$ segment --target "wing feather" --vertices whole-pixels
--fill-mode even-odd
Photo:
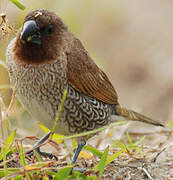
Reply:
[[[105,73],[100,69],[97,66],[94,62],[89,56],[87,52],[82,45],[78,39],[75,39],[75,40],[74,44],[71,49],[67,54],[67,75],[68,81],[72,87],[73,87],[77,90],[85,94],[95,98],[109,104],[118,104],[118,97],[116,92],[114,88]]]

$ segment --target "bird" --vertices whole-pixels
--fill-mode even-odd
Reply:
[[[17,80],[16,96],[19,101],[28,111],[34,118],[38,120],[50,129],[51,129],[57,116],[58,110],[64,91],[67,90],[67,94],[64,103],[62,114],[57,124],[56,131],[59,134],[65,135],[67,136],[89,131],[108,125],[113,122],[113,116],[123,117],[124,119],[144,122],[158,126],[165,126],[158,121],[149,118],[134,111],[126,109],[119,104],[118,100],[118,96],[112,84],[105,73],[98,67],[85,48],[79,39],[72,34],[68,27],[63,21],[55,12],[44,9],[37,9],[29,12],[24,19],[23,25],[18,31],[16,37],[10,41],[6,51],[6,62],[13,91]],[[72,160],[73,163],[75,163],[81,150],[86,143],[87,139],[87,136],[77,137],[78,146]],[[41,141],[48,138],[50,134],[49,132]]]

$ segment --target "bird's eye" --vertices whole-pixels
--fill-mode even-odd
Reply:
[[[47,28],[47,34],[51,34],[54,30],[54,26],[53,25],[49,25]]]

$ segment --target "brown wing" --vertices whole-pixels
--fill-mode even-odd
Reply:
[[[83,93],[90,96],[109,104],[118,104],[118,97],[116,92],[114,88],[105,73],[97,67],[97,66],[89,56],[87,52],[82,45],[79,40],[75,39],[75,41],[69,53],[67,53],[67,75],[68,81],[74,88]]]

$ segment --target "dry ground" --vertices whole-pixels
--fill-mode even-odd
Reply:
[[[138,152],[133,149],[127,153],[123,153],[111,163],[105,167],[104,173],[102,177],[103,178],[99,178],[98,173],[92,170],[88,170],[83,174],[88,175],[94,175],[98,177],[98,179],[113,180],[151,180],[169,180],[173,179],[173,142],[172,144],[173,136],[173,132],[168,129],[166,130],[162,128],[153,128],[147,125],[146,132],[141,133],[135,132],[131,132],[130,135],[134,142],[138,137],[145,136],[145,138],[141,145],[142,149]],[[50,162],[48,166],[54,169],[58,169],[66,166],[70,161],[70,157],[62,144],[56,146],[56,150],[52,151],[58,157],[58,161],[52,160],[48,158],[44,159],[45,162]],[[110,148],[109,154],[113,154],[120,150],[119,148],[113,148],[110,140],[113,133],[110,137],[110,131],[108,130],[95,137],[89,140],[88,144],[95,144],[99,150],[104,151],[106,146],[109,144]],[[100,159],[96,157],[89,153],[89,154],[84,151],[81,155],[76,165],[77,168],[86,168],[91,169],[98,163]],[[124,132],[129,131],[127,132],[133,131],[134,124],[129,123],[123,126],[114,128],[114,132],[119,133],[119,139],[126,141],[126,136]],[[8,167],[22,167],[20,162],[16,159],[8,163]],[[50,145],[45,145],[44,150],[49,152],[53,150]],[[34,162],[35,164],[37,160],[33,157],[32,159],[27,158],[27,162],[30,164]],[[24,142],[25,146],[30,146],[31,139]],[[154,130],[151,132],[149,131],[149,127]],[[8,158],[11,159],[14,155]],[[145,126],[144,124],[143,130]]]

